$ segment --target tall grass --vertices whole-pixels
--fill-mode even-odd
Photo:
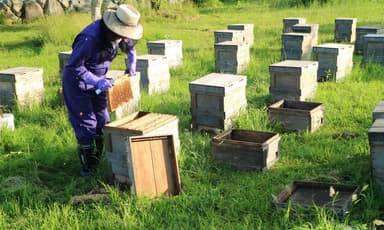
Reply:
[[[355,55],[353,72],[342,82],[320,82],[313,101],[324,103],[326,110],[325,125],[314,133],[284,133],[267,122],[266,108],[270,104],[269,89],[269,65],[280,60],[282,19],[286,17],[305,17],[308,23],[319,23],[319,43],[333,42],[334,19],[338,17],[357,17],[359,25],[382,24],[381,1],[333,0],[328,5],[292,8],[273,8],[270,1],[240,1],[195,9],[191,4],[162,7],[157,11],[142,10],[145,37],[137,44],[138,55],[147,54],[146,41],[162,39],[175,39],[183,41],[183,65],[171,71],[171,86],[169,91],[163,95],[150,96],[143,91],[139,110],[173,114],[178,115],[181,146],[179,164],[183,192],[178,196],[153,199],[136,197],[117,185],[105,185],[107,171],[104,160],[99,174],[93,178],[82,178],[78,176],[79,164],[77,157],[75,139],[67,118],[66,110],[56,93],[60,87],[58,52],[70,50],[73,37],[90,22],[90,14],[70,14],[50,17],[28,24],[0,25],[0,69],[19,66],[44,67],[45,98],[41,106],[13,108],[16,131],[0,130],[0,229],[349,229],[368,229],[371,222],[383,214],[384,202],[380,191],[371,181],[369,151],[367,132],[372,123],[372,111],[383,97],[382,86],[384,66],[376,64],[360,65],[361,57]],[[265,172],[241,172],[212,161],[209,135],[190,132],[191,115],[188,83],[214,71],[214,31],[234,23],[254,23],[255,44],[251,49],[251,61],[248,67],[242,74],[247,76],[247,108],[234,123],[235,128],[281,132],[281,159],[270,169]],[[336,218],[326,210],[316,209],[302,210],[298,208],[272,209],[271,200],[292,180],[311,180],[367,186],[349,214],[343,219]],[[106,189],[109,198],[94,202],[72,203],[72,197]],[[111,69],[124,69],[124,55],[119,54]]]

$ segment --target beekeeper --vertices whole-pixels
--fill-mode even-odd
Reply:
[[[103,150],[103,128],[110,120],[107,105],[106,91],[113,85],[106,77],[107,72],[117,54],[118,48],[127,54],[127,66],[126,73],[134,75],[136,68],[136,51],[133,44],[143,36],[143,28],[140,22],[140,13],[133,7],[129,5],[123,4],[114,9],[107,9],[102,18],[93,22],[77,35],[72,45],[72,52],[63,72],[62,86],[65,103],[68,111],[70,122],[74,130],[78,145],[78,153],[80,158],[81,168],[80,175],[85,176],[94,176]]]

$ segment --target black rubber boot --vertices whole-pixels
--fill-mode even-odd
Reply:
[[[78,143],[78,152],[80,160],[80,162],[82,166],[80,173],[81,176],[94,176],[96,172],[95,161],[96,156],[95,155],[93,149],[93,145],[91,144]]]

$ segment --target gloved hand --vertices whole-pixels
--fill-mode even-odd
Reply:
[[[107,79],[105,78],[101,78],[96,84],[96,88],[102,91],[103,92],[107,91],[108,89],[112,87],[112,83]]]

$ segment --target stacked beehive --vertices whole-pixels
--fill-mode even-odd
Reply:
[[[313,47],[314,56],[314,60],[318,61],[319,65],[317,74],[317,78],[319,81],[324,80],[331,80],[338,81],[346,77],[352,70],[353,65],[353,61],[354,45],[345,44],[329,43],[318,45]]]
[[[281,54],[282,60],[309,60],[311,59],[312,47],[312,35],[308,33],[297,33],[289,32],[291,33],[286,33],[282,34],[282,45]]]
[[[307,33],[311,35],[312,36],[311,40],[312,42],[312,46],[317,45],[318,40],[318,36],[319,24],[296,24],[292,26],[292,32],[297,33]]]
[[[292,27],[293,25],[300,24],[305,24],[306,22],[306,18],[284,18],[283,21],[283,33],[288,33],[293,32]]]
[[[315,94],[317,87],[317,81],[318,61],[309,61],[289,60],[280,62],[269,65],[270,77],[270,94],[273,101],[277,101],[283,99],[291,100],[302,101],[313,98]]]
[[[148,54],[161,55],[167,56],[167,60],[170,68],[173,68],[181,65],[182,63],[183,56],[182,49],[182,41],[180,40],[159,40],[155,41],[148,41],[147,44]]]
[[[378,63],[384,63],[384,34],[366,34],[368,35],[364,35],[364,45],[363,58],[362,62],[365,63],[371,62]]]
[[[244,42],[248,43],[249,47],[253,47],[252,46],[254,42],[254,25],[252,24],[229,24],[231,25],[227,25],[228,30],[239,30],[244,32],[243,34],[244,38]]]
[[[211,130],[214,129],[229,129],[232,125],[232,120],[238,116],[241,110],[245,109],[247,105],[246,94],[246,88],[247,80],[246,76],[228,74],[212,73],[189,83],[189,87],[191,100],[192,128],[196,130],[207,129]]]
[[[16,67],[3,70],[0,70],[0,105],[7,107],[12,107],[16,105],[24,106],[33,103],[41,102],[43,98],[44,91],[43,78],[43,68],[25,67]]]
[[[178,119],[175,115],[144,112],[139,112],[110,123],[105,126],[106,158],[109,164],[110,174],[116,182],[130,185],[132,192],[137,194],[150,192],[155,194],[162,193],[173,193],[178,186],[172,185],[175,179],[177,184],[179,180],[176,157],[180,148],[180,144],[178,130]],[[164,184],[164,179],[168,189],[161,191],[155,188],[159,183]],[[147,144],[136,145],[136,141],[144,141],[148,141]],[[155,165],[156,161],[162,165]],[[167,140],[164,144],[161,140]],[[161,152],[166,148],[167,152]],[[169,152],[172,148],[174,152]],[[164,167],[164,163],[169,166]],[[169,173],[171,169],[175,171]]]
[[[373,113],[374,122],[373,122],[372,126],[368,131],[368,136],[370,148],[371,171],[374,182],[381,187],[384,188],[384,118],[383,120],[384,115],[384,111],[383,107],[384,105],[384,101],[380,101]]]
[[[357,27],[356,28],[356,36],[355,47],[355,51],[357,54],[361,54],[363,53],[364,45],[364,36],[368,34],[384,34],[384,29],[383,27],[371,26],[359,26]]]
[[[357,19],[355,18],[336,18],[335,21],[334,36],[335,42],[341,42],[354,43],[356,39],[356,27]]]
[[[166,56],[162,55],[157,55],[148,54],[144,55],[137,56],[136,72],[140,72],[141,87],[147,89],[148,94],[151,95],[158,93],[163,93],[169,90],[170,84],[170,72],[168,62]]]
[[[214,31],[214,34],[215,44],[227,41],[232,41],[237,43],[241,43],[244,42],[244,31],[238,30],[231,30],[227,29],[229,30],[218,30]]]

